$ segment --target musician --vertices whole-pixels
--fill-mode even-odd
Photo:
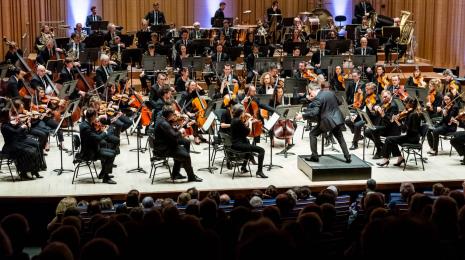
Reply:
[[[355,69],[352,72],[352,80],[347,82],[346,83],[346,89],[345,87],[346,95],[346,100],[349,106],[354,104],[354,98],[356,93],[360,91],[364,92],[365,90],[365,84],[361,79],[361,74],[359,70]]]
[[[102,17],[98,15],[97,14],[97,8],[96,6],[92,6],[90,10],[91,12],[91,14],[86,17],[86,27],[91,27],[91,23],[93,22],[102,21]]]
[[[15,65],[19,58],[17,55],[17,54],[21,56],[22,58],[23,54],[23,51],[20,49],[18,47],[16,43],[17,42],[10,42],[7,53],[5,55],[5,61],[7,64],[11,64]]]
[[[410,87],[425,88],[426,88],[427,85],[422,75],[421,76],[421,71],[418,66],[417,68],[416,66],[414,73],[413,71],[413,75],[409,77],[405,85]]]
[[[422,129],[421,128],[421,121],[422,117],[421,112],[417,111],[417,100],[410,97],[407,97],[405,101],[405,109],[398,114],[393,116],[395,122],[401,122],[401,117],[406,118],[402,126],[402,130],[406,132],[406,135],[394,136],[388,136],[386,139],[382,149],[382,153],[383,161],[376,165],[383,167],[389,165],[389,159],[392,155],[393,157],[397,157],[397,161],[393,166],[400,166],[406,162],[402,155],[399,149],[398,145],[404,143],[415,144],[419,143]]]
[[[380,93],[387,88],[390,84],[390,82],[387,75],[385,74],[385,70],[384,66],[380,65],[376,67],[376,79],[375,83],[377,84],[377,93]]]
[[[459,155],[464,157],[461,161],[461,165],[465,165],[465,131],[459,131],[461,132],[456,132],[453,136],[450,141],[451,145],[455,148]],[[465,112],[461,112],[459,118],[456,117],[451,119],[450,124],[454,124],[463,128],[465,127],[465,122],[463,114]]]
[[[391,77],[391,84],[388,86],[384,88],[388,90],[393,94],[394,94],[395,90],[401,89],[400,88],[400,77],[398,75],[394,75],[392,76]]]
[[[278,67],[275,63],[271,63],[268,69],[268,73],[270,73],[271,78],[271,82],[274,86],[275,88],[278,85],[280,72],[279,73]]]
[[[109,23],[107,27],[107,33],[104,38],[106,42],[110,45],[112,45],[113,44],[116,37],[116,36],[120,36],[121,34],[120,32],[116,30],[116,25],[112,23]]]
[[[142,92],[145,96],[146,95],[148,91],[148,87],[147,80],[151,79],[150,80],[151,84],[149,85],[153,85],[154,81],[154,72],[152,71],[143,70],[140,75],[141,84]],[[148,50],[143,54],[143,56],[150,57],[158,56],[160,55],[156,53],[156,49],[154,44],[150,43],[148,46]]]
[[[253,78],[259,73],[256,71],[255,70],[255,60],[260,57],[259,52],[259,47],[258,45],[254,45],[253,48],[252,53],[247,56],[246,57],[247,74],[246,84],[252,82]]]
[[[216,11],[213,18],[211,19],[211,23],[212,27],[215,27],[215,21],[218,20],[224,20],[225,17],[224,12],[226,5],[226,3],[224,2],[220,2],[219,7]]]
[[[48,94],[53,94],[54,90],[46,78],[46,70],[44,66],[42,65],[38,65],[37,68],[36,73],[37,74],[32,77],[30,84],[33,89],[36,89],[41,88],[45,90],[45,94],[50,95]],[[55,94],[59,94],[57,93],[55,93]]]
[[[231,138],[232,144],[231,148],[238,151],[247,152],[252,152],[258,154],[258,167],[256,172],[256,176],[262,178],[269,178],[263,172],[263,164],[265,153],[265,151],[262,147],[250,144],[247,136],[251,133],[252,129],[252,124],[254,119],[248,114],[249,118],[246,119],[245,111],[244,106],[240,104],[236,104],[233,108],[233,117],[231,121],[230,128]],[[241,172],[244,173],[248,172],[247,167],[247,160],[245,160],[241,168]]]
[[[111,175],[113,166],[113,163],[116,156],[116,152],[111,149],[102,147],[101,144],[107,136],[107,131],[99,132],[97,131],[96,127],[98,124],[96,111],[92,108],[87,108],[85,115],[85,120],[82,121],[79,126],[81,143],[81,149],[80,156],[85,160],[95,160],[100,159],[102,166],[101,172],[99,173],[98,178],[103,179],[103,183],[112,184],[117,184],[113,179],[112,181],[113,176]]]
[[[74,33],[79,37],[80,41],[80,42],[84,42],[84,41],[88,35],[87,36],[87,31],[82,29],[84,28],[83,27],[81,23],[77,23],[75,27]]]
[[[191,158],[189,152],[188,145],[188,141],[181,137],[185,130],[182,128],[178,130],[173,128],[172,124],[176,122],[176,115],[174,111],[171,107],[166,107],[162,110],[161,116],[157,117],[154,130],[155,141],[154,142],[154,153],[173,158],[174,162],[171,178],[174,180],[186,178],[180,174],[180,169],[182,165],[188,176],[188,182],[202,182],[202,179],[195,175],[192,166]]]
[[[271,7],[267,9],[267,15],[268,23],[269,28],[272,24],[272,19],[274,19],[274,17],[276,17],[276,24],[277,28],[281,28],[282,20],[283,19],[281,13],[282,15],[281,9],[279,9],[279,2],[276,0],[272,2],[272,6]],[[280,14],[277,16],[273,16],[273,15],[277,15],[275,14]]]
[[[169,105],[172,100],[172,91],[171,87],[167,86],[164,86],[159,92],[160,98],[154,103],[154,107],[152,113],[152,122],[155,122],[157,117],[160,116],[164,106]]]
[[[75,67],[76,63],[70,58],[65,58],[64,65],[65,65],[61,71],[59,75],[59,80],[58,78],[57,83],[63,84],[63,83],[74,80],[74,75],[79,68]],[[80,96],[84,96],[86,93],[82,91],[77,88],[75,88],[73,92],[69,96],[69,100],[73,100],[80,97]]]
[[[344,75],[341,66],[340,67],[339,65],[335,67],[335,74],[334,72],[333,77],[330,81],[330,85],[334,91],[344,91],[345,89],[345,81],[348,77],[348,75]]]
[[[203,39],[208,37],[206,37],[206,33],[205,31],[200,29],[200,24],[197,20],[193,25],[194,29],[190,32],[190,34],[189,38],[192,39]]]
[[[219,43],[216,47],[216,51],[212,56],[211,58],[212,62],[222,62],[229,61],[229,55],[226,53],[224,53],[224,46],[220,44]]]
[[[187,49],[190,49],[192,44],[192,42],[189,38],[189,33],[187,29],[182,29],[181,34],[181,39],[180,39],[176,42],[175,47],[177,52],[180,52],[180,46],[182,45],[186,46]]]
[[[322,40],[321,40],[319,44],[319,50],[312,55],[311,61],[312,67],[313,65],[316,69],[315,73],[316,72],[318,74],[322,74],[323,69],[320,68],[321,62],[322,57],[330,54],[330,51],[325,48],[326,46],[326,41]]]
[[[223,74],[221,77],[222,80],[217,83],[220,85],[219,93],[215,94],[216,98],[221,98],[230,93],[228,93],[227,85],[232,86],[230,85],[238,84],[238,80],[237,76],[232,74],[233,72],[231,64],[229,64],[225,63],[224,66],[223,70]]]
[[[224,33],[220,32],[220,33],[217,38],[217,39],[214,43],[215,49],[217,45],[222,45],[224,47],[231,47],[231,42],[226,37]]]
[[[102,86],[106,84],[108,79],[110,75],[113,71],[112,65],[116,63],[114,61],[110,61],[110,57],[108,55],[102,54],[100,57],[100,66],[96,69],[96,73],[95,80],[97,88],[99,88],[98,92],[103,93],[103,92],[105,88],[101,87]]]
[[[60,106],[64,105],[63,104],[64,100],[60,100],[56,98],[55,97],[56,103],[55,105],[51,100],[51,98],[46,96],[46,93],[42,87],[38,87],[38,97],[36,101],[38,106],[44,106],[46,109],[46,114],[42,120],[46,126],[52,129],[52,130],[56,130],[60,124],[55,120],[53,112],[57,112]],[[59,144],[58,145],[60,149],[63,149],[63,140],[64,142],[63,131],[60,129],[58,129],[57,134]],[[49,110],[53,113],[49,114],[48,115],[47,110]]]
[[[188,82],[189,78],[189,69],[185,67],[182,67],[180,70],[180,76],[176,79],[175,86],[176,86],[175,88],[176,92],[180,93],[184,91],[186,91],[186,83]]]
[[[304,114],[300,113],[296,115],[296,120],[300,120],[303,119],[308,120],[317,118],[318,125],[311,130],[310,135],[311,156],[304,159],[308,161],[318,162],[319,161],[317,149],[317,137],[321,134],[327,132],[331,132],[337,140],[342,150],[347,163],[351,163],[351,155],[350,155],[341,130],[344,124],[344,118],[339,108],[341,101],[338,100],[333,91],[321,91],[319,85],[310,85],[309,90],[312,101]]]
[[[298,65],[298,69],[294,72],[293,77],[297,79],[304,79],[305,77],[306,71],[307,73],[306,62],[304,61],[300,61]]]
[[[457,124],[450,124],[452,118],[458,115],[459,111],[459,107],[457,105],[453,100],[453,96],[451,93],[447,93],[443,99],[443,104],[440,110],[442,112],[442,116],[441,120],[435,128],[428,132],[427,137],[428,143],[431,149],[428,153],[432,156],[436,156],[438,152],[439,135],[447,135],[451,133],[456,132],[457,128]]]
[[[206,94],[202,87],[192,80],[189,80],[186,84],[186,91],[182,92],[181,97],[179,101],[179,105],[183,108],[186,114],[191,118],[195,118],[199,112],[193,104],[193,100],[202,96]],[[193,132],[194,137],[194,141],[198,146],[202,142],[207,142],[200,134],[198,128],[201,126],[193,126],[194,134]]]
[[[150,24],[153,25],[162,25],[166,24],[164,13],[159,10],[159,3],[157,2],[155,3],[153,3],[153,11],[147,13],[145,17],[144,18],[149,21]]]
[[[19,98],[20,98],[19,91],[24,85],[24,77],[25,73],[18,68],[14,68],[11,72],[12,72],[12,77],[11,75],[7,83],[7,89],[5,95],[6,97],[14,99]]]
[[[54,41],[52,40],[48,40],[45,47],[42,51],[40,51],[37,57],[37,61],[39,64],[46,65],[48,61],[54,58],[54,59],[58,59],[60,57],[56,57],[56,52],[61,53],[64,51],[60,48],[58,48],[54,46]]]
[[[405,89],[404,85],[399,85],[398,82],[400,82],[399,76],[398,75],[394,75],[391,79],[393,83],[392,90],[393,96],[396,98],[400,99],[401,101],[405,101],[406,97],[410,96],[409,95],[407,91]],[[389,86],[388,90],[391,90]]]
[[[445,95],[447,92],[451,92],[453,94],[453,98],[455,98],[460,91],[460,87],[455,80],[455,76],[450,69],[446,69],[443,73],[444,79],[444,84],[443,93],[441,94]]]
[[[22,180],[30,180],[33,179],[26,174],[29,172],[37,178],[42,178],[38,171],[43,170],[43,158],[38,142],[34,139],[27,136],[27,131],[28,127],[26,122],[22,122],[13,109],[12,109],[7,120],[1,124],[1,132],[3,136],[4,144],[2,150],[3,153],[8,155],[10,159],[14,162],[17,170]]]
[[[47,25],[44,25],[41,29],[41,35],[37,37],[35,42],[36,46],[35,46],[38,53],[40,53],[45,47],[45,46],[49,40],[53,40],[54,37],[53,28],[51,28]]]
[[[85,43],[82,43],[79,35],[75,33],[74,32],[71,36],[71,40],[72,40],[69,44],[68,42],[67,49],[68,55],[71,54],[73,59],[75,60],[79,60],[79,55],[81,51],[84,51],[85,47]]]
[[[270,100],[268,105],[274,108],[275,109],[279,106],[286,105],[290,105],[291,103],[291,97],[284,96],[284,81],[280,81],[283,83],[277,86],[274,91],[273,96]],[[292,141],[292,137],[287,137],[289,138],[285,138],[285,146],[293,146]],[[295,121],[291,121],[294,130],[296,129],[297,125]],[[278,122],[273,128],[273,129],[274,130],[269,133],[273,133],[275,132],[275,128],[278,127]],[[272,145],[274,148],[274,138],[272,138],[271,143],[272,141]],[[283,134],[289,135],[292,133],[284,133]]]
[[[180,69],[183,67],[182,60],[186,58],[190,57],[190,55],[187,48],[184,44],[181,44],[179,47],[179,51],[176,55],[174,67],[179,70]]]
[[[429,86],[428,95],[425,106],[428,113],[431,118],[438,117],[442,117],[441,112],[442,108],[441,107],[443,103],[443,96],[440,92],[439,90],[441,83],[440,79],[434,78],[429,81]]]
[[[391,55],[392,49],[393,49],[398,47],[398,54],[397,58],[395,62],[402,58],[405,53],[407,49],[407,45],[397,44],[398,39],[395,39],[389,38],[387,42],[386,44],[385,42],[385,64],[393,62],[392,61]],[[396,17],[394,19],[394,26],[399,27],[400,27],[400,22],[401,22],[400,18]]]
[[[353,23],[356,24],[361,24],[363,16],[369,16],[367,15],[371,12],[375,10],[374,9],[370,2],[369,2],[365,0],[360,0],[360,2],[356,5],[355,6],[354,14],[355,18]]]
[[[234,34],[235,36],[236,34],[234,29],[230,27],[230,23],[229,20],[225,19],[223,22],[223,26],[220,31],[219,36],[220,36],[223,34],[230,45],[233,45]]]
[[[291,39],[289,39],[290,42],[295,43],[300,43],[305,42],[305,37],[302,33],[302,31],[294,27]]]
[[[360,40],[360,47],[357,47],[354,54],[357,55],[367,56],[370,55],[374,55],[373,49],[369,46],[368,45],[368,40],[366,37],[362,37]]]
[[[146,103],[150,109],[153,109],[155,106],[155,102],[160,98],[159,93],[160,90],[165,86],[165,82],[167,79],[167,78],[166,74],[162,73],[158,73],[156,83],[151,86],[149,94],[149,99]]]
[[[277,111],[274,108],[269,106],[268,104],[264,104],[260,102],[261,101],[255,98],[255,97],[257,93],[257,90],[255,86],[251,85],[245,90],[246,95],[243,100],[242,98],[241,104],[244,105],[246,104],[244,103],[251,104],[252,102],[256,103],[257,107],[264,110],[270,112],[268,113]],[[257,118],[254,118],[263,121],[263,119],[261,113],[259,113],[259,111],[253,111],[253,107],[250,105],[247,106],[249,107],[245,106],[245,113],[249,113]],[[254,142],[255,144],[260,142],[260,136],[254,138]],[[257,112],[255,116],[255,113],[253,112]]]
[[[260,79],[260,87],[257,88],[257,93],[260,94],[270,94],[270,95],[274,93],[275,86],[273,84],[271,74],[268,72],[264,72],[266,73],[263,73]]]
[[[248,31],[246,38],[246,40],[243,46],[243,52],[245,57],[248,57],[253,51],[253,49],[256,44],[255,36],[253,33],[249,32]]]

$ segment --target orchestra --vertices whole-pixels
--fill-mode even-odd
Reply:
[[[431,78],[417,66],[408,79],[401,73],[387,73],[389,66],[380,62],[373,64],[352,65],[352,57],[376,55],[384,49],[386,61],[390,63],[392,50],[396,49],[401,57],[408,46],[400,46],[396,39],[380,39],[380,47],[371,45],[376,29],[371,20],[376,13],[369,1],[361,0],[355,6],[354,20],[359,24],[360,37],[351,40],[347,35],[336,35],[339,30],[331,16],[317,25],[336,34],[328,37],[317,37],[308,21],[300,16],[284,17],[278,1],[272,1],[272,6],[263,11],[265,19],[245,30],[225,16],[226,2],[221,2],[211,21],[213,29],[202,28],[197,20],[192,26],[176,26],[160,9],[160,3],[152,3],[152,10],[145,10],[140,27],[132,34],[110,21],[106,30],[89,30],[96,22],[105,21],[105,17],[98,15],[96,6],[92,6],[86,20],[78,23],[65,45],[58,41],[57,29],[45,24],[35,40],[36,54],[24,61],[23,52],[15,42],[4,40],[8,47],[4,59],[9,68],[2,86],[1,102],[10,103],[1,128],[4,141],[3,150],[14,158],[21,179],[41,178],[40,172],[46,168],[45,156],[50,150],[50,137],[56,135],[59,150],[65,150],[64,127],[78,131],[81,139],[81,155],[84,160],[101,160],[101,171],[98,177],[106,184],[117,184],[112,175],[115,158],[122,153],[120,149],[120,136],[134,127],[154,136],[154,152],[175,159],[170,178],[174,180],[186,179],[179,171],[184,168],[189,182],[203,181],[194,172],[197,165],[191,159],[190,150],[203,143],[211,144],[204,136],[211,133],[204,129],[210,112],[217,116],[211,127],[216,138],[217,132],[230,134],[233,149],[258,155],[256,177],[267,178],[263,171],[265,149],[259,144],[262,137],[270,137],[270,146],[274,148],[276,139],[284,140],[286,150],[295,146],[294,134],[299,128],[299,121],[315,122],[310,131],[310,162],[318,162],[317,137],[322,134],[330,141],[333,135],[339,143],[346,163],[352,162],[349,152],[358,149],[360,140],[367,138],[373,141],[375,149],[373,159],[382,159],[380,167],[388,166],[391,157],[397,157],[396,167],[405,164],[398,145],[406,142],[418,143],[423,135],[427,140],[431,156],[437,156],[440,138],[449,135],[451,144],[465,160],[464,123],[462,80],[446,69],[441,76]],[[280,119],[269,129],[263,128],[279,107],[297,104],[304,105],[303,110],[292,119]],[[164,68],[149,68],[140,61],[128,62],[122,55],[135,50],[140,51],[139,58],[167,61]],[[97,38],[101,44],[98,58],[81,65],[82,55],[95,48],[93,38]],[[331,41],[344,39],[352,41],[349,50],[340,53]],[[324,56],[344,58],[343,62],[324,67]],[[288,82],[301,82],[307,87],[298,93],[296,88],[291,92]],[[343,134],[344,124],[351,130],[344,134],[353,138],[348,149]],[[425,116],[429,116],[433,121],[424,134]],[[241,169],[242,173],[248,172],[247,164],[252,157],[245,159]],[[390,25],[401,27],[401,18],[395,17]],[[66,111],[75,100],[78,104],[74,111]],[[61,93],[63,88],[71,86],[72,92]],[[374,128],[366,128],[368,121],[372,121]],[[203,68],[197,69],[196,62],[202,63]],[[362,117],[361,112],[366,113],[370,120]],[[348,115],[341,113],[344,108],[348,110]],[[290,60],[292,66],[284,65]]]

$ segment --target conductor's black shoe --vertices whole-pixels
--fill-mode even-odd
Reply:
[[[112,167],[115,168],[118,166],[115,164],[113,164]]]
[[[351,157],[351,155],[347,155],[349,156],[345,156],[345,160],[346,158],[345,162],[347,163],[351,163],[352,162]]]
[[[354,150],[358,149],[358,145],[357,144],[353,144],[349,149],[350,150]]]
[[[305,157],[305,160],[308,161],[315,162],[319,162],[319,160],[318,156],[315,156],[313,155],[309,157]]]
[[[257,177],[263,178],[267,178],[269,177],[265,175],[262,171],[258,171],[256,174]]]
[[[180,179],[184,179],[187,177],[180,174],[177,174],[173,176],[173,179],[176,180]]]
[[[110,184],[116,184],[118,183],[113,180],[109,178],[108,179],[104,179],[103,182],[103,183]]]
[[[188,180],[188,182],[202,182],[203,180],[199,177],[195,175],[193,177],[189,177]]]

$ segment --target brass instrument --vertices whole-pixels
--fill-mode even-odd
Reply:
[[[368,20],[368,27],[373,30],[376,26],[377,22],[377,16],[378,16],[376,12],[374,11],[373,11],[369,13],[367,18]]]
[[[400,26],[399,26],[401,31],[402,31],[404,27],[411,15],[411,12],[402,10],[401,13],[400,22]]]
[[[414,21],[406,21],[404,25],[401,30],[400,36],[397,43],[401,45],[409,45],[412,39],[414,31],[414,27],[415,23]]]
[[[53,40],[55,36],[54,37],[53,28],[54,27],[50,28],[50,33],[47,33],[41,32],[41,35],[39,39],[40,44],[36,44],[38,45],[36,46],[40,52],[41,51],[44,50],[44,49],[46,45],[49,40]]]
[[[104,54],[105,54],[110,57],[111,56],[110,53],[110,46],[109,48],[108,43],[109,42],[105,41],[103,46],[101,48],[101,53]]]

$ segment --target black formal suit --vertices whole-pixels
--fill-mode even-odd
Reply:
[[[233,118],[230,126],[231,140],[232,144],[231,148],[238,151],[247,152],[258,153],[258,164],[257,173],[262,172],[265,151],[261,146],[251,145],[247,137],[250,133],[250,129],[238,118]],[[247,164],[247,159],[243,163],[242,168],[246,168]]]
[[[146,103],[150,109],[154,109],[156,105],[155,102],[160,98],[160,94],[159,92],[163,88],[156,83],[150,87],[149,94],[149,99]]]
[[[225,16],[223,11],[220,7],[215,13],[213,18],[211,20],[211,24],[214,28],[215,22],[216,19],[220,20],[224,20]]]
[[[18,60],[19,60],[18,56],[14,53],[10,51],[8,51],[5,55],[5,61],[6,63],[15,65]],[[23,56],[23,54],[22,50],[18,49],[17,52],[20,56]]]
[[[218,58],[221,61],[229,61],[229,55],[227,53],[221,52],[223,53],[214,53],[211,58],[212,62],[218,62]]]
[[[325,49],[323,53],[321,50],[319,50],[313,54],[311,59],[311,63],[314,67],[317,64],[321,64],[321,57],[326,55],[330,55],[330,50]]]
[[[159,11],[155,11],[151,10],[153,11],[147,13],[145,17],[146,20],[148,20],[150,25],[161,25],[166,24],[166,20],[163,12]]]
[[[188,53],[192,45],[192,41],[189,39],[185,40],[181,39],[179,39],[175,44],[176,51],[179,52],[180,52],[180,45],[183,44],[186,46],[187,51]]]
[[[38,63],[44,65],[45,67],[47,63],[56,52],[54,46],[51,51],[47,48],[44,48],[44,50],[40,51],[37,57],[37,61]]]
[[[107,43],[108,44],[112,44],[114,42],[114,38],[117,36],[121,36],[121,33],[119,31],[115,31],[113,34],[109,32],[108,32],[104,35],[104,39]]]
[[[312,103],[303,115],[303,119],[309,120],[317,118],[318,125],[310,131],[310,141],[312,156],[318,156],[317,147],[317,136],[324,132],[331,132],[338,141],[346,158],[351,158],[341,130],[344,124],[344,118],[339,108],[341,101],[338,100],[333,91],[320,91],[317,95]]]
[[[273,17],[276,17],[271,14],[282,14],[281,10],[278,7],[275,12],[272,7],[271,7],[267,9],[267,16],[269,23],[268,25],[271,26]],[[277,18],[277,28],[280,28],[282,24],[282,19],[283,19],[282,15],[276,16]]]
[[[352,105],[354,102],[354,96],[358,89],[361,88],[364,93],[365,91],[365,83],[362,81],[360,80],[357,84],[355,81],[351,80],[350,81],[346,81],[346,89],[345,87],[346,95],[346,100],[348,104],[348,105]]]
[[[66,47],[67,51],[73,50],[72,49],[74,48],[75,44],[76,43],[72,42],[67,44],[67,49]],[[80,52],[84,50],[85,48],[85,43],[82,43],[82,42],[78,44],[78,46],[79,44],[78,49]]]
[[[96,21],[102,21],[102,17],[98,15],[95,15],[95,16],[91,14],[92,15],[88,15],[86,18],[86,27],[90,27],[91,26],[91,22]]]
[[[421,132],[425,130],[421,128],[421,123],[422,115],[416,112],[412,111],[408,115],[405,122],[402,126],[406,131],[406,135],[394,136],[388,136],[385,141],[382,151],[382,156],[385,158],[390,158],[391,154],[394,157],[401,156],[401,153],[399,149],[398,145],[404,143],[410,143],[414,144],[419,142],[421,133]]]
[[[172,173],[172,178],[179,175],[180,169],[182,165],[186,172],[188,176],[188,180],[192,180],[196,178],[196,177],[193,171],[190,154],[189,153],[190,148],[188,143],[182,136],[180,132],[175,130],[171,124],[162,116],[159,116],[156,120],[154,131],[154,152],[155,154],[174,158],[174,163]]]
[[[224,34],[227,39],[229,39],[230,44],[233,38],[235,34],[235,30],[230,27],[227,28],[227,29],[223,27],[220,32],[220,34]]]
[[[107,84],[106,83],[108,79],[107,72],[109,76],[113,71],[114,70],[110,67],[112,66],[110,65],[106,67],[106,70],[104,67],[100,66],[96,69],[96,77],[95,75],[96,86],[99,87],[105,84]],[[106,88],[101,88],[100,87],[99,92],[101,92]]]
[[[190,39],[202,39],[207,38],[206,36],[206,32],[203,30],[198,30],[198,31],[194,29],[195,30],[190,31],[189,36]]]
[[[395,102],[391,102],[389,106],[384,109],[384,117],[379,116],[379,120],[378,125],[376,125],[374,129],[367,128],[365,131],[365,136],[373,141],[377,149],[376,154],[381,156],[381,152],[384,144],[382,142],[380,136],[388,137],[389,136],[397,136],[401,134],[401,129],[395,122],[391,122],[392,116],[399,113],[398,107]],[[379,106],[383,106],[382,102]]]
[[[357,47],[355,50],[355,55],[374,55],[373,47],[372,49],[369,45],[365,48]]]
[[[5,95],[10,98],[19,98],[19,91],[24,85],[24,83],[23,82],[18,80],[16,76],[15,77],[14,75],[10,77],[7,83],[7,89]]]
[[[37,74],[33,76],[30,82],[30,86],[34,89],[37,89],[39,87],[45,90],[47,83],[45,77],[41,78],[40,78]]]
[[[465,156],[465,131],[459,131],[461,132],[456,132],[453,136],[450,141],[451,144],[456,150],[460,156]],[[462,120],[459,124],[460,127],[465,128],[465,125]]]
[[[356,23],[361,24],[363,16],[365,16],[365,13],[369,13],[374,10],[373,6],[368,2],[365,2],[364,4],[361,2],[355,5],[354,15],[355,17],[354,19]]]
[[[453,105],[449,110],[445,116],[442,112],[442,116],[441,120],[435,128],[428,132],[427,137],[428,143],[432,150],[437,152],[438,148],[439,140],[439,135],[445,135],[450,134],[457,131],[457,124],[449,124],[450,120],[454,117],[458,115],[459,111],[459,107],[457,105]]]
[[[65,83],[66,82],[74,80],[73,72],[74,74],[74,68],[70,70],[68,70],[65,66],[61,71],[59,75],[59,80],[57,82],[61,84]]]

